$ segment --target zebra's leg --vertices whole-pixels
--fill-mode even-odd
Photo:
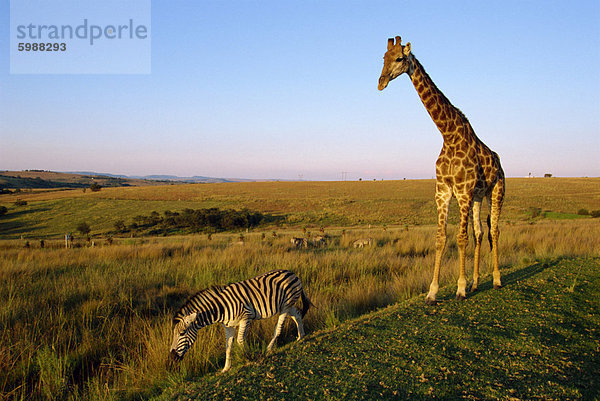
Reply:
[[[300,312],[295,307],[291,307],[290,312],[291,317],[296,324],[298,333],[297,341],[301,340],[305,335],[302,319]]]
[[[245,319],[240,321],[237,338],[237,342],[239,346],[243,348],[245,339],[246,332],[250,325],[251,320],[249,319]]]
[[[226,346],[226,358],[225,365],[223,371],[224,372],[225,372],[230,369],[231,365],[231,351],[234,338],[235,334],[235,328],[225,326]]]
[[[285,320],[288,315],[286,312],[280,314],[275,330],[274,335],[267,347],[267,351],[270,351],[275,344],[277,339],[281,333],[283,326]]]

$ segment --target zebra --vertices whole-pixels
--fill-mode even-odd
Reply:
[[[312,303],[304,291],[300,280],[293,272],[285,270],[274,270],[251,279],[223,286],[214,286],[199,292],[187,300],[184,304],[175,314],[173,321],[173,339],[170,351],[171,358],[176,361],[180,361],[196,339],[198,330],[204,327],[217,322],[223,323],[225,328],[226,346],[226,358],[223,373],[231,368],[230,354],[235,334],[235,327],[239,326],[237,337],[238,344],[243,347],[245,336],[251,321],[270,317],[280,313],[273,337],[267,347],[267,351],[271,350],[281,332],[286,317],[290,316],[297,326],[297,340],[301,340],[305,334],[302,320]],[[294,305],[300,297],[302,301],[302,309],[300,312]]]

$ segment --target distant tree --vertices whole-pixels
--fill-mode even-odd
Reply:
[[[124,233],[127,229],[124,220],[120,219],[121,220],[117,220],[114,224],[115,230],[120,233]]]
[[[577,213],[579,214],[577,215],[588,215],[590,214],[588,210],[583,208],[581,209],[579,209]]]
[[[90,233],[91,231],[91,229],[87,222],[82,222],[78,224],[76,228],[82,235],[86,235]]]
[[[590,212],[591,216],[594,218],[599,218],[600,216],[600,210],[594,210]]]
[[[95,182],[91,184],[90,187],[89,187],[92,192],[96,192],[100,191],[102,187],[98,184]]]
[[[4,206],[0,206],[0,216],[5,215],[8,211],[8,209]]]

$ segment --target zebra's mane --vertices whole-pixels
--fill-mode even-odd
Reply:
[[[199,297],[204,294],[210,294],[215,295],[220,294],[224,287],[219,285],[214,285],[210,287],[200,291],[191,296],[187,298],[183,305],[176,311],[173,320],[173,324],[178,323],[182,318],[188,314],[189,306]]]

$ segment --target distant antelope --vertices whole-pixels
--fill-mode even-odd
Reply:
[[[356,248],[362,248],[366,246],[367,246],[371,247],[373,243],[373,238],[367,238],[365,239],[359,239],[353,242],[353,247]]]
[[[317,247],[324,247],[327,243],[327,238],[324,236],[316,236],[312,241],[314,246]]]

